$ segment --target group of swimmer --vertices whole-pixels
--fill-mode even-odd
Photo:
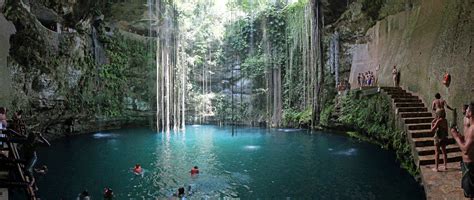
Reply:
[[[187,194],[184,187],[179,187],[177,191],[173,195],[173,197],[182,198],[186,196],[187,195],[191,195],[192,194],[192,190],[191,185],[188,185],[187,191],[188,190]],[[114,195],[113,191],[110,187],[106,187],[105,189],[104,187],[103,197],[108,200],[113,199]],[[144,170],[141,166],[140,164],[137,164],[133,167],[132,172],[136,175],[142,175],[144,174]],[[90,200],[91,198],[88,191],[86,190],[85,190],[79,194],[77,198],[79,200]],[[199,170],[198,166],[194,166],[189,172],[191,176],[195,176],[199,174]]]
[[[105,200],[108,200],[113,199],[114,195],[113,190],[109,187],[105,187],[107,188],[104,188],[103,196]],[[85,190],[79,194],[77,198],[79,200],[89,200],[92,198],[87,190]]]

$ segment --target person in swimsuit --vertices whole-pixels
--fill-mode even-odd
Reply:
[[[194,166],[190,171],[191,175],[194,175],[199,174],[199,170],[197,166]]]
[[[435,167],[434,171],[439,171],[438,167],[439,159],[439,152],[440,146],[442,151],[444,162],[444,170],[447,170],[447,161],[446,146],[448,142],[448,123],[446,119],[445,118],[445,112],[440,111],[439,109],[436,113],[437,117],[433,121],[431,124],[431,130],[434,134],[435,154]]]
[[[361,75],[360,72],[357,78],[358,82],[358,86],[361,87],[362,86],[361,81]]]
[[[464,129],[462,130],[465,130],[469,128],[470,124],[470,119],[466,116],[467,114],[467,110],[468,112],[469,105],[463,105],[463,109],[462,109],[464,117],[463,120],[463,127]]]
[[[392,75],[394,83],[394,87],[398,87],[398,71],[396,67],[396,66],[397,65],[393,66]]]
[[[106,200],[112,199],[114,195],[112,189],[109,187],[105,188],[104,189],[104,199],[108,199]]]
[[[436,93],[435,96],[435,100],[433,100],[432,105],[432,109],[435,113],[439,110],[442,110],[440,111],[445,112],[445,107],[446,107],[451,110],[453,110],[447,103],[444,99],[441,99],[441,95],[438,93]]]
[[[469,125],[464,131],[464,135],[463,137],[455,127],[451,128],[451,132],[453,136],[460,148],[462,152],[462,163],[461,167],[462,171],[461,186],[463,188],[465,197],[472,199],[474,198],[474,139],[474,102],[471,102],[465,116],[469,119]]]
[[[143,170],[140,164],[136,164],[133,170],[133,172],[137,175],[138,175],[142,174]]]

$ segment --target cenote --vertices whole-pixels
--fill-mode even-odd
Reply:
[[[382,149],[375,145],[355,140],[342,135],[325,132],[310,133],[304,130],[288,129],[237,128],[232,132],[231,127],[205,126],[187,126],[186,132],[157,133],[147,129],[126,129],[96,133],[55,140],[50,147],[39,150],[39,166],[45,162],[49,168],[47,176],[39,177],[40,196],[44,199],[74,199],[82,191],[87,189],[93,199],[101,199],[103,188],[108,186],[113,189],[116,199],[161,199],[169,197],[180,187],[191,185],[193,193],[186,199],[212,199],[228,197],[247,199],[267,198],[324,199],[424,199],[422,188],[407,172],[400,168],[393,153]],[[130,170],[136,163],[140,163],[145,170],[144,176],[136,176]],[[189,172],[194,165],[198,166],[201,173],[192,178]]]

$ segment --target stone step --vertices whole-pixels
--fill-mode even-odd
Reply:
[[[390,95],[395,94],[411,94],[407,92],[408,91],[402,90],[384,90],[384,92]]]
[[[435,164],[435,156],[433,155],[427,155],[425,156],[419,156],[419,165],[430,165]],[[453,162],[458,162],[462,160],[462,153],[460,152],[454,152],[452,153],[448,153],[447,157],[448,163]],[[440,155],[439,164],[440,164],[444,163],[444,159],[442,158],[442,154]]]
[[[380,87],[380,89],[385,90],[402,90],[402,88],[400,87],[395,87],[383,86],[385,87]]]
[[[431,130],[431,123],[421,123],[419,124],[411,124],[406,126],[408,126],[408,130]]]
[[[393,101],[402,100],[417,100],[420,99],[416,96],[409,96],[393,97],[394,96],[390,97],[395,100]]]
[[[403,103],[397,103],[394,105],[398,108],[405,107],[424,107],[424,104],[423,103],[419,103],[405,102]]]
[[[397,108],[399,113],[406,112],[426,112],[429,110],[425,107],[404,107],[402,108]]]
[[[422,138],[412,138],[413,142],[415,143],[415,147],[421,147],[434,146],[434,141],[432,137],[424,137]],[[448,144],[446,145],[454,144],[455,142],[456,141],[452,138],[448,138]]]
[[[404,118],[404,123],[408,125],[409,124],[426,123],[431,123],[434,118],[432,117],[416,117],[414,118]]]
[[[390,95],[392,99],[401,98],[407,98],[414,97],[419,98],[416,96],[411,95],[413,94],[407,93],[396,93],[394,94],[389,94],[389,97]]]
[[[428,146],[426,147],[417,147],[416,150],[417,151],[419,156],[434,155],[435,153],[435,147],[433,146]],[[447,145],[446,148],[447,153],[459,152],[461,151],[457,144],[449,144],[451,145]],[[440,150],[440,154],[442,154],[441,149]]]
[[[407,91],[405,90],[382,90],[386,93],[393,94],[403,93],[407,93]]]
[[[432,113],[426,112],[407,112],[405,113],[400,113],[400,116],[403,118],[410,118],[427,117],[432,117]]]
[[[423,138],[430,137],[430,138],[434,137],[434,133],[430,130],[410,130],[409,133],[409,135],[410,133],[412,138]]]
[[[395,99],[393,100],[395,104],[396,103],[420,103],[423,102],[419,99],[411,98],[404,99],[406,98],[398,98],[400,99]]]

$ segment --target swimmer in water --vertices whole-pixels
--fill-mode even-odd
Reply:
[[[199,170],[197,166],[194,166],[190,171],[191,175],[194,175],[199,174]]]
[[[143,170],[140,164],[136,164],[133,170],[133,172],[137,175],[139,175],[143,173]]]
[[[177,192],[177,196],[181,198],[182,197],[184,197],[185,193],[185,189],[182,187],[180,187]]]
[[[90,200],[90,198],[89,194],[87,190],[84,190],[83,192],[79,194],[78,199],[79,200]]]
[[[104,199],[112,199],[114,195],[112,189],[109,187],[105,188],[104,189]]]
[[[44,175],[48,172],[48,169],[46,165],[43,165],[42,167],[38,169],[36,167],[34,170],[37,174]]]

